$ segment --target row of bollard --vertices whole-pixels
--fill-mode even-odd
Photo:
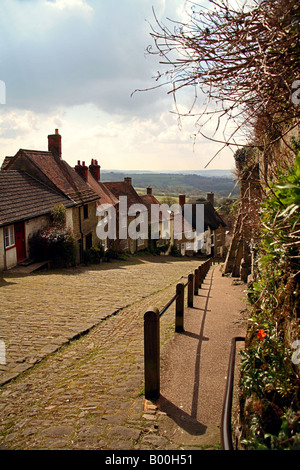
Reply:
[[[184,331],[184,308],[185,302],[184,293],[185,287],[188,287],[187,302],[187,307],[192,308],[194,303],[194,296],[197,296],[203,282],[212,264],[212,259],[209,259],[196,269],[194,273],[189,274],[188,281],[184,286],[183,282],[176,285],[176,294],[160,312],[156,307],[150,307],[144,316],[144,366],[145,388],[145,399],[157,399],[160,394],[160,318],[175,300],[176,301],[175,314],[175,332],[179,333]]]

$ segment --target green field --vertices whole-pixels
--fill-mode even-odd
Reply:
[[[214,192],[217,198],[238,197],[239,193],[239,189],[233,177],[209,177],[193,174],[137,173],[132,173],[128,174],[120,172],[103,172],[101,175],[101,182],[112,181],[122,181],[127,176],[131,176],[133,186],[139,194],[146,194],[146,187],[152,187],[153,193],[156,197],[172,196],[177,198],[179,194],[184,194],[188,197],[194,198],[201,197],[205,197],[208,192]]]

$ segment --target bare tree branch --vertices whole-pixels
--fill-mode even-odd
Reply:
[[[185,116],[195,116],[200,135],[204,135],[201,122],[205,116],[216,117],[216,132],[220,127],[222,119],[226,118],[223,146],[238,145],[233,138],[237,131],[244,129],[255,129],[251,136],[251,145],[262,147],[275,142],[286,134],[286,122],[290,128],[299,124],[300,106],[292,102],[291,97],[293,84],[300,74],[300,5],[298,0],[246,0],[237,9],[235,0],[210,0],[211,9],[200,6],[197,2],[188,0],[185,5],[188,18],[187,23],[171,22],[173,29],[161,23],[154,13],[155,24],[150,33],[155,47],[148,46],[148,53],[159,56],[159,62],[164,71],[159,71],[156,80],[160,82],[150,90],[163,86],[170,87],[168,93],[173,95],[177,115]],[[177,95],[180,90],[193,88],[196,92],[189,112],[181,114],[179,110]],[[236,124],[236,130],[226,139],[225,132],[228,121]],[[199,96],[207,96],[207,102],[196,113],[195,108],[199,105]],[[216,103],[216,108],[211,115],[210,103]]]

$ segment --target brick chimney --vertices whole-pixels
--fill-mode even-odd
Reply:
[[[152,195],[152,187],[148,187],[147,190],[147,195]]]
[[[75,167],[75,171],[81,176],[83,180],[87,182],[88,178],[88,167],[86,166],[84,160],[81,165],[80,159]]]
[[[126,184],[130,184],[131,186],[132,182],[132,178],[130,177],[126,177],[125,176],[124,181]]]
[[[61,159],[62,154],[61,137],[61,136],[58,129],[55,129],[55,134],[49,135],[48,136],[48,151],[59,156]]]
[[[179,195],[179,204],[180,206],[184,206],[186,200],[186,196],[184,195]]]
[[[214,205],[214,194],[213,192],[209,192],[208,194],[207,192],[207,199],[212,205],[213,207]]]
[[[90,172],[92,175],[96,180],[98,183],[100,180],[100,165],[98,165],[98,161],[93,159],[91,161],[91,165],[89,167]]]

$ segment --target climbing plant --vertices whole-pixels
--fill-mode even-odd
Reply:
[[[281,174],[277,183],[268,189],[268,196],[262,206],[261,210],[262,232],[258,258],[256,262],[255,279],[248,293],[251,306],[251,315],[248,327],[245,349],[242,354],[240,382],[241,390],[241,406],[244,429],[244,446],[249,449],[263,448],[268,449],[288,449],[300,442],[300,373],[292,346],[293,341],[300,339],[299,317],[300,265],[300,152],[294,166],[287,174]]]
[[[30,256],[35,259],[41,261],[47,260],[51,261],[52,265],[56,267],[62,267],[76,264],[75,263],[77,250],[75,237],[71,229],[66,226],[66,208],[62,205],[57,205],[52,209],[50,216],[50,223],[48,227],[37,232],[29,240],[30,252]]]

